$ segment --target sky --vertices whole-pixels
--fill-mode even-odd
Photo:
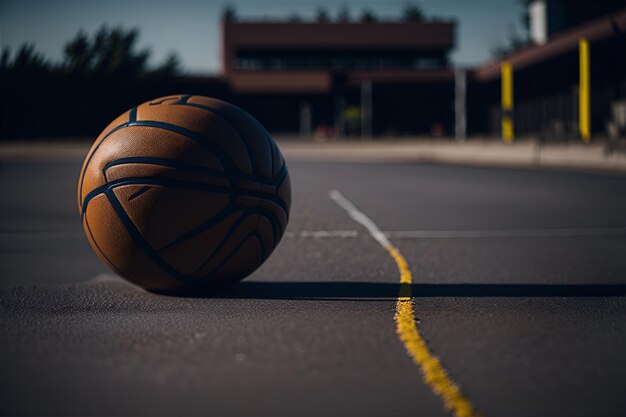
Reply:
[[[181,61],[183,71],[190,74],[212,74],[220,71],[220,17],[225,4],[232,4],[241,19],[267,18],[287,18],[295,13],[304,19],[313,18],[318,8],[325,8],[333,18],[342,5],[347,6],[353,18],[358,18],[364,9],[372,10],[380,18],[398,18],[407,3],[420,5],[427,17],[454,19],[458,22],[456,47],[451,55],[454,65],[468,67],[480,65],[490,61],[492,48],[506,41],[512,32],[522,33],[520,16],[522,11],[519,0],[379,0],[235,0],[231,1],[219,0],[0,0],[0,47],[14,50],[25,42],[33,42],[37,50],[53,61],[61,60],[64,45],[81,29],[90,34],[103,24],[112,26],[137,27],[140,31],[139,47],[148,47],[152,53],[151,64],[157,64],[174,51]]]

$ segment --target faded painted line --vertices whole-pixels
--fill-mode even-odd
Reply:
[[[56,231],[0,231],[0,239],[4,240],[5,239],[13,241],[26,241],[49,240],[63,240],[84,239],[84,232],[81,230],[60,230]]]
[[[90,284],[113,283],[121,283],[130,285],[135,286],[128,281],[116,275],[111,274],[107,273],[101,273],[83,282],[83,284]]]
[[[358,237],[358,230],[329,230],[309,231],[305,231],[295,232],[289,231],[285,232],[284,237],[291,238],[353,238]]]
[[[534,238],[582,237],[589,236],[613,236],[626,235],[626,227],[603,227],[601,228],[564,228],[542,229],[495,229],[473,230],[418,230],[396,231],[385,231],[384,233],[387,237],[397,239],[453,239],[458,238],[462,239],[469,238],[521,238],[525,237]]]
[[[461,391],[458,385],[453,381],[437,356],[432,353],[416,325],[411,291],[412,277],[407,261],[399,251],[373,221],[337,190],[330,190],[329,197],[348,213],[353,220],[365,227],[374,240],[380,244],[390,255],[395,262],[400,273],[400,292],[397,298],[395,319],[396,325],[396,331],[406,350],[413,361],[420,369],[426,384],[443,400],[445,408],[458,417],[468,417],[480,415],[468,399]]]
[[[626,227],[622,226],[615,227],[581,228],[526,229],[495,229],[461,230],[412,230],[382,231],[383,235],[388,238],[399,239],[470,239],[493,238],[550,238],[569,237],[626,236]],[[84,232],[80,230],[61,230],[57,231],[0,231],[0,239],[5,239],[13,241],[22,241],[80,239],[84,239]],[[284,238],[312,238],[316,239],[333,238],[356,238],[360,233],[356,230],[305,230],[301,231],[285,231]]]

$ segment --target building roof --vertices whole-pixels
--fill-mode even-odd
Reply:
[[[358,48],[413,49],[448,49],[454,47],[454,22],[432,22],[389,22],[361,23],[275,22],[229,22],[223,23],[223,34],[226,48],[269,49],[278,49],[295,48],[299,49],[316,48],[354,49]]]
[[[508,62],[517,70],[525,68],[557,56],[571,51],[577,49],[580,38],[585,38],[591,43],[615,36],[621,33],[626,33],[626,8],[621,11],[573,28],[555,36],[546,43],[542,45],[535,45],[514,53],[506,57],[501,60],[490,63],[476,70],[474,74],[476,78],[481,81],[486,81],[500,77],[500,69],[502,62]]]
[[[234,91],[242,93],[328,93],[332,90],[333,80],[333,72],[325,70],[315,71],[276,71],[248,72],[242,71],[230,73],[228,80]],[[365,79],[379,84],[390,83],[425,83],[454,82],[454,71],[446,68],[427,70],[354,70],[341,73],[345,78],[346,84],[352,87],[359,86]]]

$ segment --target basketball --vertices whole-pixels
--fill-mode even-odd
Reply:
[[[122,277],[149,290],[168,291],[202,288],[241,280],[258,268],[270,255],[282,237],[288,221],[291,201],[291,186],[286,164],[275,142],[259,122],[240,108],[219,100],[200,96],[179,95],[165,97],[141,104],[118,117],[101,133],[86,156],[78,183],[78,203],[84,229],[91,246],[102,261]]]

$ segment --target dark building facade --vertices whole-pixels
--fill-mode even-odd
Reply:
[[[587,20],[566,30],[551,34],[545,42],[533,45],[511,54],[502,60],[493,62],[475,70],[472,77],[477,93],[470,97],[473,106],[482,110],[471,119],[474,130],[499,135],[501,111],[500,107],[501,79],[500,70],[504,61],[513,67],[515,106],[513,113],[516,134],[548,140],[579,140],[579,119],[580,43],[582,39],[589,44],[591,129],[594,137],[624,135],[626,112],[626,7],[598,17],[592,12]]]
[[[624,0],[532,0],[528,2],[528,14],[531,40],[536,43],[544,43],[550,38],[569,29],[574,28],[588,21],[614,13],[624,8]]]
[[[253,112],[273,131],[310,133],[324,129],[338,135],[350,134],[414,134],[430,132],[434,123],[451,130],[453,123],[450,112],[454,90],[454,74],[449,65],[448,56],[455,43],[455,24],[450,22],[329,23],[247,22],[224,22],[222,28],[222,61],[223,76],[230,86],[234,101]]]

